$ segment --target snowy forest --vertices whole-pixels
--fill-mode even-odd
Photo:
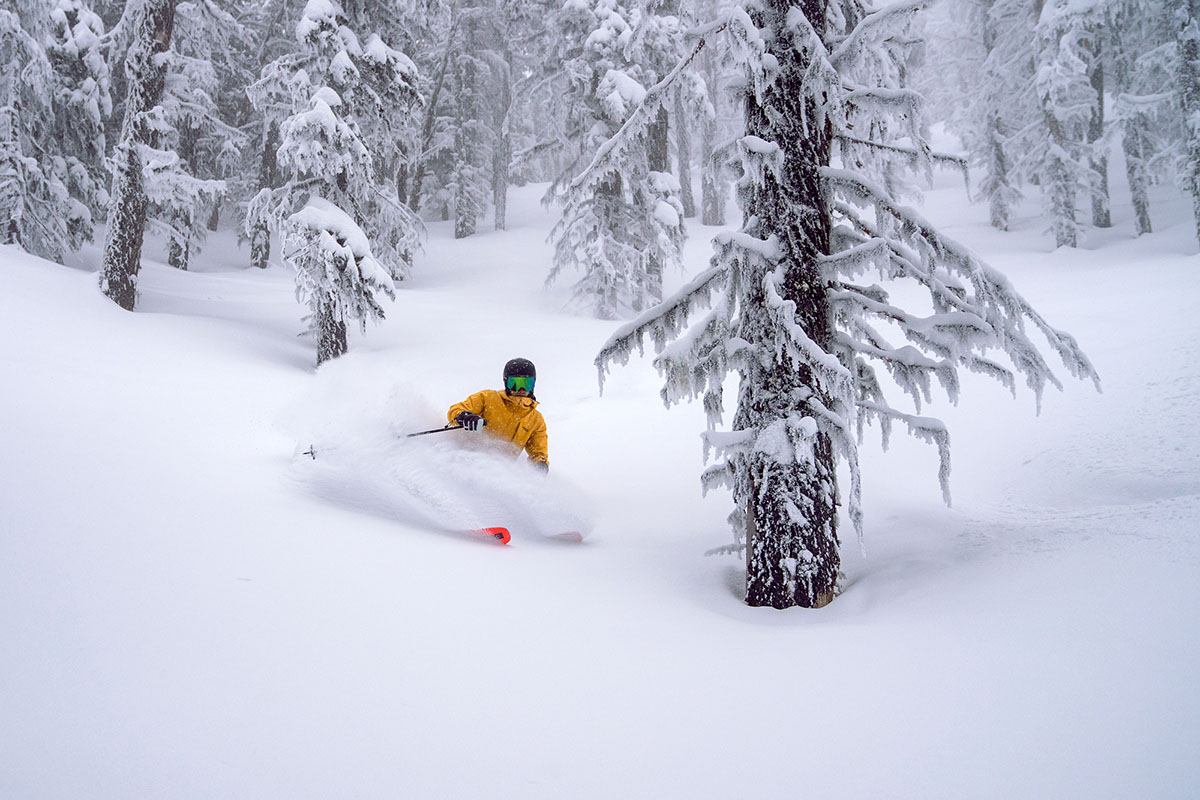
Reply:
[[[820,607],[833,600],[839,574],[839,507],[861,536],[858,448],[867,427],[888,435],[895,424],[938,449],[943,493],[949,494],[949,433],[940,420],[920,415],[936,386],[954,402],[963,372],[982,373],[1012,390],[1063,385],[1059,373],[1099,386],[1099,375],[1071,333],[1056,328],[983,258],[946,236],[914,209],[923,188],[939,170],[957,170],[1003,232],[1022,198],[1040,197],[1046,236],[1059,248],[1078,248],[1094,231],[1113,227],[1109,163],[1119,151],[1136,220],[1129,237],[1153,232],[1152,187],[1171,186],[1190,200],[1200,236],[1200,4],[1187,0],[911,0],[873,6],[865,0],[726,2],[683,0],[137,1],[21,0],[0,13],[0,240],[55,262],[102,236],[101,292],[123,309],[137,310],[139,269],[146,234],[166,241],[171,267],[187,271],[213,230],[236,229],[252,267],[289,266],[319,365],[348,352],[348,331],[385,318],[384,298],[402,312],[405,281],[420,266],[427,222],[450,220],[457,240],[504,228],[510,188],[545,183],[544,202],[557,214],[546,283],[571,282],[576,312],[612,321],[613,333],[595,359],[601,381],[649,345],[663,381],[663,402],[699,399],[707,415],[705,488],[726,487],[734,499],[732,552],[745,553],[749,605]],[[667,294],[663,276],[679,268],[689,218],[708,226],[741,225],[715,236],[710,268]],[[958,138],[962,152],[940,153],[928,143],[933,125]],[[898,300],[879,282],[915,286]],[[736,401],[725,398],[728,377],[737,377]]]
[[[1195,799],[1200,780],[1200,255],[1200,0],[3,0],[0,4],[0,675],[0,798],[490,798],[524,800],[741,797]]]

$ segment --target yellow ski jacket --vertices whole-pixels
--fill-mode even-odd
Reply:
[[[537,409],[538,403],[532,397],[509,396],[504,392],[493,390],[484,390],[471,395],[465,400],[450,407],[447,413],[448,422],[454,423],[457,415],[466,410],[483,417],[486,423],[484,430],[494,436],[512,443],[518,448],[524,450],[532,461],[548,464],[548,440],[546,423],[541,413]]]

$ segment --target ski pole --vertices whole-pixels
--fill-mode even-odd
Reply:
[[[463,429],[464,426],[460,425],[447,425],[447,426],[440,428],[407,434],[405,438],[411,438],[413,437],[439,433],[454,430]]]

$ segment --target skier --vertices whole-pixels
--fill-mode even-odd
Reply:
[[[548,472],[548,444],[546,423],[542,415],[537,409],[538,403],[533,393],[536,373],[533,363],[523,358],[515,358],[507,362],[503,370],[504,393],[489,388],[473,394],[461,402],[450,407],[447,413],[448,420],[471,432],[485,431],[524,450],[534,466]]]

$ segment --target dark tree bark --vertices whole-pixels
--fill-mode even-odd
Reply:
[[[156,144],[147,113],[161,102],[166,72],[166,62],[161,56],[169,49],[175,14],[175,0],[148,0],[136,30],[126,61],[126,74],[129,80],[125,114],[120,140],[114,152],[114,176],[100,285],[104,294],[123,308],[133,310],[136,300],[136,286],[144,237],[148,203],[144,187],[143,165],[139,146]]]
[[[776,36],[765,36],[768,51],[778,59],[779,76],[759,102],[752,91],[746,97],[746,132],[778,145],[783,152],[779,180],[765,173],[761,184],[751,184],[743,198],[744,219],[758,217],[760,237],[777,236],[783,248],[782,298],[795,303],[797,322],[813,342],[828,353],[832,347],[831,310],[819,259],[830,252],[831,212],[819,170],[830,163],[832,133],[828,121],[820,128],[802,122],[822,119],[813,100],[803,89],[802,78],[812,55],[793,46],[787,14],[802,12],[820,36],[826,25],[826,0],[765,0],[756,25]],[[820,607],[832,601],[840,564],[837,534],[835,458],[829,436],[817,432],[812,464],[800,459],[784,466],[757,451],[748,454],[735,478],[735,500],[745,511],[747,534],[747,603],[752,606],[791,607]],[[743,373],[734,428],[760,430],[804,407],[805,399],[816,396],[829,406],[820,383],[807,368],[796,369],[787,357],[776,357],[768,364],[756,363]],[[762,279],[743,287],[741,337],[771,353],[775,337]]]
[[[195,212],[191,209],[172,209],[167,213],[175,230],[171,233],[168,245],[168,262],[171,267],[187,271],[190,258],[190,248]],[[198,129],[186,125],[181,131],[177,152],[179,156],[189,167],[194,163],[199,137]]]
[[[317,366],[346,353],[348,349],[347,328],[346,322],[335,315],[334,310],[336,306],[331,302],[324,302],[318,305],[317,315],[318,331]]]

